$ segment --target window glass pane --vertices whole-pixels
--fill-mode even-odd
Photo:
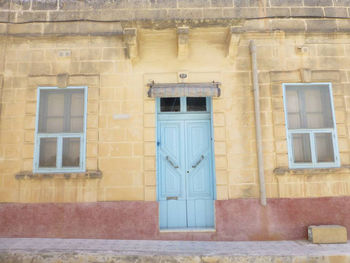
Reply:
[[[288,113],[288,125],[289,123],[288,128],[291,129],[296,129],[301,128],[301,123],[300,114],[298,113]]]
[[[50,91],[43,90],[40,94],[39,117],[39,132],[63,132],[64,126],[64,93],[53,93]]]
[[[51,93],[47,93],[46,97],[47,103],[47,116],[59,116],[63,117],[64,113],[64,93],[55,93],[49,92]]]
[[[333,126],[332,114],[331,109],[329,91],[328,86],[326,87],[316,87],[308,88],[303,90],[304,94],[305,106],[305,125],[304,123],[305,128],[332,128]]]
[[[81,91],[80,93],[73,93],[71,96],[71,116],[83,116],[84,114],[84,95]]]
[[[84,114],[84,90],[80,89],[63,89],[61,90],[41,90],[40,93],[39,118],[39,132],[55,133],[70,132],[83,132]]]
[[[330,133],[319,133],[315,134],[315,139],[317,155],[317,162],[334,162],[334,151],[333,147],[332,134]]]
[[[68,131],[73,132],[82,132],[83,130],[84,118],[83,116],[81,117],[71,117],[70,122],[70,130]]]
[[[66,126],[66,131],[69,132],[83,132],[84,116],[84,96],[83,92],[74,92],[76,93],[72,93],[69,101],[70,105],[69,104],[70,111],[67,111],[68,116],[66,116],[67,121]]]
[[[288,88],[286,91],[286,97],[287,95],[286,101],[287,105],[288,117],[288,127],[291,129],[296,129],[301,127],[300,113],[299,106],[299,99],[298,94],[296,89],[292,89]]]
[[[55,138],[41,138],[40,141],[40,146],[39,163],[39,167],[42,168],[46,167],[48,168],[52,167],[56,168],[56,163],[57,143],[57,139]]]
[[[206,105],[206,98],[204,97],[187,97],[186,100],[187,107],[187,111],[205,111],[207,110]]]
[[[80,138],[63,138],[63,147],[62,166],[65,167],[79,167],[80,165]]]
[[[293,129],[306,128],[304,129],[308,129],[333,128],[333,122],[330,95],[328,86],[314,86],[310,87],[296,86],[287,86],[286,91],[286,98],[288,117],[288,128]]]
[[[178,97],[174,98],[161,98],[160,101],[160,111],[163,112],[179,112],[180,110],[180,98]]]
[[[294,162],[297,163],[311,163],[312,161],[310,145],[310,139],[309,134],[292,134],[292,140],[293,152]]]
[[[48,117],[45,122],[45,126],[42,126],[41,129],[39,127],[39,132],[55,133],[64,132],[63,127],[64,129],[64,118],[58,117]]]

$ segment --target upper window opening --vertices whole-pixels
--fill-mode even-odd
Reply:
[[[331,84],[284,84],[285,108],[286,116],[287,134],[289,163],[291,168],[322,168],[339,166],[340,163],[337,142],[334,112],[331,93]]]
[[[287,86],[286,92],[288,112],[288,128],[293,129],[302,129],[300,128],[310,129],[333,128],[333,121],[331,105],[330,101],[330,95],[328,86],[310,87],[291,86]]]
[[[34,162],[34,168],[35,172],[83,172],[85,169],[85,136],[86,108],[87,88],[83,87],[71,87],[63,89],[55,88],[46,88],[42,87],[38,89],[39,94],[38,99],[38,121],[36,135]]]
[[[66,132],[83,132],[84,116],[84,90],[43,90],[40,92],[39,119],[39,132],[55,133]]]

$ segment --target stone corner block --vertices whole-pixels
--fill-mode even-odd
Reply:
[[[338,225],[322,225],[314,226],[316,225],[312,225],[308,227],[308,240],[313,243],[318,244],[342,243],[347,243],[347,231],[346,227]]]

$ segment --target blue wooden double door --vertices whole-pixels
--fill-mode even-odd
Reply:
[[[158,179],[158,193],[160,221],[160,229],[183,229],[214,228],[214,188],[213,167],[211,125],[210,114],[185,114],[161,116],[163,117],[158,119],[157,159]]]

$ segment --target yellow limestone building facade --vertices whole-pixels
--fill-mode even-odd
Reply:
[[[40,0],[22,1],[15,0],[2,2],[0,13],[0,60],[1,102],[0,140],[0,235],[4,237],[47,237],[147,239],[234,240],[300,239],[306,237],[308,224],[340,224],[350,227],[350,140],[350,44],[349,1],[293,0],[289,1],[187,0],[98,1]],[[201,166],[201,178],[192,181],[186,177],[186,165],[193,151],[189,172]],[[192,97],[196,98],[194,109],[205,100],[205,114],[189,112]],[[215,95],[206,97],[194,87],[198,84],[216,90]],[[209,127],[189,132],[190,120],[197,124],[206,119]],[[168,96],[148,97],[150,87],[164,93]],[[173,95],[184,90],[196,95],[177,97]],[[209,198],[191,196],[191,190],[200,196],[207,189]],[[298,125],[294,127],[295,115],[307,123]],[[204,143],[208,152],[196,155]],[[55,127],[60,121],[71,128]],[[168,143],[167,150],[162,149],[163,138]],[[254,99],[254,90],[259,89],[258,99]],[[260,149],[256,138],[261,131]],[[257,116],[255,102],[260,107]],[[262,153],[259,166],[259,148]],[[254,75],[258,78],[254,86]]]

